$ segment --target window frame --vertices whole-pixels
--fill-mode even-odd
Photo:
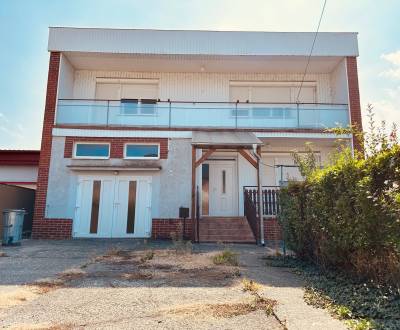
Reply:
[[[145,143],[135,142],[128,142],[124,144],[124,155],[123,153],[124,159],[131,160],[133,159],[138,160],[159,160],[160,158],[160,143],[158,142],[153,142],[155,143],[149,142]],[[139,146],[144,145],[153,146],[157,146],[158,150],[158,156],[156,157],[141,157],[127,156],[127,147],[130,145],[134,145]]]
[[[73,158],[76,159],[110,159],[110,155],[111,143],[109,142],[101,142],[87,141],[89,142],[83,141],[76,141],[74,142],[73,151]],[[77,156],[77,145],[79,144],[83,144],[90,145],[88,144],[103,145],[107,145],[108,147],[108,155],[106,156]]]

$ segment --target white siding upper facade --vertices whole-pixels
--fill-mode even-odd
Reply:
[[[81,28],[51,27],[50,32],[48,46],[49,51],[62,51],[131,54],[169,54],[204,55],[228,55],[233,56],[237,55],[292,56],[308,56],[314,37],[314,32],[267,32],[197,31],[122,29]],[[314,56],[358,56],[357,33],[339,33],[319,32],[313,53]]]
[[[125,84],[129,85],[129,80],[140,79],[154,80],[158,82],[158,98],[162,100],[209,102],[227,102],[231,101],[231,94],[233,81],[236,88],[241,82],[247,84],[265,82],[270,86],[282,82],[292,82],[297,83],[302,79],[302,74],[268,74],[264,73],[260,74],[248,73],[188,73],[142,72],[98,71],[79,70],[75,72],[73,90],[69,97],[76,99],[90,99],[101,98],[96,96],[96,82],[99,86],[99,77],[101,80],[100,84],[105,84],[108,77],[111,84],[115,78],[126,79]],[[314,102],[321,103],[332,103],[330,78],[330,74],[309,74],[306,78],[308,82],[315,84],[315,89],[316,93]],[[148,91],[137,98],[151,98]],[[110,95],[105,99],[114,99],[114,94]],[[312,101],[307,98],[307,102]]]

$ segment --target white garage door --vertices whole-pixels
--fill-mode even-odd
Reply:
[[[78,184],[73,233],[75,237],[90,237],[109,238],[113,237],[117,238],[128,237],[142,238],[151,236],[151,177],[143,176],[114,176],[106,175],[100,176],[84,175],[79,177]]]

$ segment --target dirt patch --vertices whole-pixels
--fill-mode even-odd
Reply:
[[[74,328],[73,325],[66,324],[64,325],[54,325],[46,323],[36,324],[22,323],[18,323],[20,324],[15,324],[7,329],[16,330],[69,330]]]
[[[86,279],[103,277],[109,279],[114,279],[130,281],[154,281],[147,284],[150,285],[157,283],[157,287],[164,282],[174,286],[213,286],[217,285],[222,286],[230,284],[230,282],[241,275],[239,268],[228,265],[218,265],[213,264],[213,258],[216,253],[201,253],[195,254],[178,252],[174,249],[135,251],[114,250],[114,249],[104,255],[96,258],[94,267],[91,270],[87,268]],[[112,286],[118,285],[118,283],[113,283]],[[104,266],[99,267],[99,264]]]
[[[58,274],[58,279],[62,280],[63,281],[69,281],[78,279],[83,277],[87,274],[83,269],[79,268],[73,268],[66,270]]]
[[[45,278],[34,282],[32,285],[36,290],[36,292],[40,294],[44,294],[62,287],[65,285],[65,281],[61,279]]]
[[[138,272],[128,273],[124,273],[120,275],[120,278],[124,280],[130,281],[141,280],[148,280],[153,278],[153,274],[149,272],[145,272],[139,271]]]
[[[162,312],[171,315],[186,317],[188,316],[193,317],[205,317],[207,318],[211,316],[217,318],[228,318],[241,315],[245,315],[257,310],[256,306],[254,304],[242,302],[232,303],[210,304],[199,304],[187,306],[176,307]]]
[[[35,292],[34,288],[27,286],[22,286],[8,292],[2,292],[0,295],[0,309],[6,308],[18,305],[29,300],[33,299],[37,296],[37,292]]]
[[[265,311],[267,315],[271,315],[273,309],[277,303],[275,300],[264,299],[262,300],[246,301],[242,302],[230,303],[208,304],[199,304],[187,306],[178,306],[168,310],[163,311],[163,313],[171,315],[181,316],[188,317],[186,316],[197,317],[205,317],[207,318],[211,316],[215,318],[229,318],[242,315],[246,315],[253,312],[260,310]]]

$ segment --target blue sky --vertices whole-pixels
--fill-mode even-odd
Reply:
[[[41,133],[48,65],[47,40],[49,26],[72,26],[129,28],[190,29],[289,31],[315,31],[323,0],[141,0],[0,0],[0,40],[1,44],[0,59],[0,148],[20,148],[32,149],[40,147]],[[359,46],[360,50],[359,65],[360,89],[363,109],[369,101],[375,106],[377,118],[400,123],[400,0],[328,0],[320,31],[359,31]]]

